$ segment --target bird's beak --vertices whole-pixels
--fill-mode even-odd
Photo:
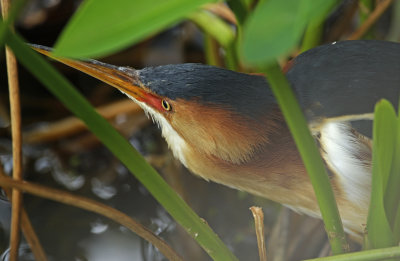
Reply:
[[[120,67],[104,63],[94,60],[90,60],[82,61],[62,58],[55,56],[51,53],[51,49],[43,46],[35,45],[31,45],[32,48],[38,52],[78,70],[83,72],[96,78],[116,88],[126,94],[137,100],[142,101],[146,100],[148,93],[143,88],[136,70],[132,68],[128,67]]]

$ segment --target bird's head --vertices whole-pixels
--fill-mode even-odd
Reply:
[[[152,67],[136,70],[129,67],[118,67],[93,60],[83,61],[70,60],[51,56],[48,49],[38,46],[33,46],[36,50],[79,70],[93,76],[118,89],[141,106],[144,110],[160,127],[163,135],[177,158],[186,163],[185,152],[189,149],[206,155],[235,163],[239,163],[247,161],[255,151],[268,141],[268,133],[274,130],[274,117],[267,113],[277,108],[273,97],[264,78],[260,76],[239,73],[216,67],[198,64],[183,64]]]

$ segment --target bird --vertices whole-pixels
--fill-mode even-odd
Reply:
[[[208,65],[192,63],[165,65],[144,68],[139,70],[128,67],[111,65],[94,60],[73,60],[52,55],[51,48],[38,45],[30,45],[37,51],[94,77],[116,88],[138,104],[159,127],[174,156],[193,173],[202,178],[278,202],[296,211],[321,219],[319,208],[305,168],[281,111],[265,77],[255,74],[242,73]],[[327,169],[345,231],[354,238],[360,239],[366,224],[370,197],[372,168],[372,148],[371,135],[374,106],[381,99],[386,99],[397,107],[400,90],[400,43],[372,40],[354,40],[333,42],[313,48],[299,55],[291,61],[286,76],[298,100]]]

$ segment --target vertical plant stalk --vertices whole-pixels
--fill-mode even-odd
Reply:
[[[388,8],[392,2],[392,0],[384,0],[380,2],[380,3],[359,28],[352,34],[350,36],[347,40],[356,40],[361,38]]]
[[[235,42],[236,36],[235,31],[231,28],[232,27],[220,18],[214,15],[201,10],[190,14],[191,15],[186,16],[193,22],[202,30],[211,37],[212,37],[224,48],[226,53],[225,58],[225,65],[228,69],[232,70],[236,70],[238,67],[238,61],[236,55],[237,54]]]
[[[325,21],[321,21],[317,20],[319,21],[312,21],[307,27],[303,40],[301,48],[301,52],[304,52],[316,46],[320,43],[323,31],[324,26],[323,22]]]
[[[221,64],[218,52],[219,52],[219,46],[216,40],[209,34],[208,33],[204,33],[204,48],[205,56],[207,64],[221,67]]]
[[[276,61],[268,67],[263,68],[267,76],[267,79],[277,100],[300,153],[313,187],[324,223],[333,254],[339,254],[349,251],[349,246],[346,240],[342,224],[332,188],[324,165],[314,140],[310,133],[304,116],[292,90],[288,82],[282,72]]]
[[[330,2],[330,6],[325,11],[315,18],[310,21],[306,29],[305,34],[303,38],[301,49],[301,52],[304,52],[319,45],[321,41],[323,33],[325,19],[336,5],[337,4],[335,1],[331,1],[333,2]]]
[[[396,1],[393,3],[392,10],[392,20],[387,37],[386,38],[387,41],[399,41],[400,39],[400,1]]]
[[[6,45],[6,56],[7,70],[9,89],[11,120],[12,142],[13,166],[13,178],[16,180],[22,180],[22,152],[21,115],[18,78],[17,64],[16,59],[11,50]],[[12,191],[12,217],[11,224],[10,247],[10,261],[16,261],[18,258],[18,253],[20,238],[21,209],[22,203],[22,193],[14,188]],[[10,4],[10,0],[1,0],[2,11],[2,15],[6,20]]]
[[[39,240],[35,231],[34,230],[27,213],[23,207],[21,209],[21,228],[24,234],[24,236],[30,247],[36,260],[45,261],[47,261],[47,258],[43,248]],[[10,201],[12,200],[12,190],[7,188],[3,188],[7,196]],[[6,175],[2,166],[0,164],[0,178],[2,177],[6,177]]]
[[[264,217],[263,213],[262,208],[253,206],[250,209],[253,215],[255,223],[255,227],[257,239],[259,254],[259,260],[262,261],[267,261],[266,246],[264,236]]]

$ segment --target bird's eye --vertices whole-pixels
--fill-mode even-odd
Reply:
[[[170,103],[168,101],[164,100],[162,100],[162,106],[164,110],[169,111],[172,109]]]

